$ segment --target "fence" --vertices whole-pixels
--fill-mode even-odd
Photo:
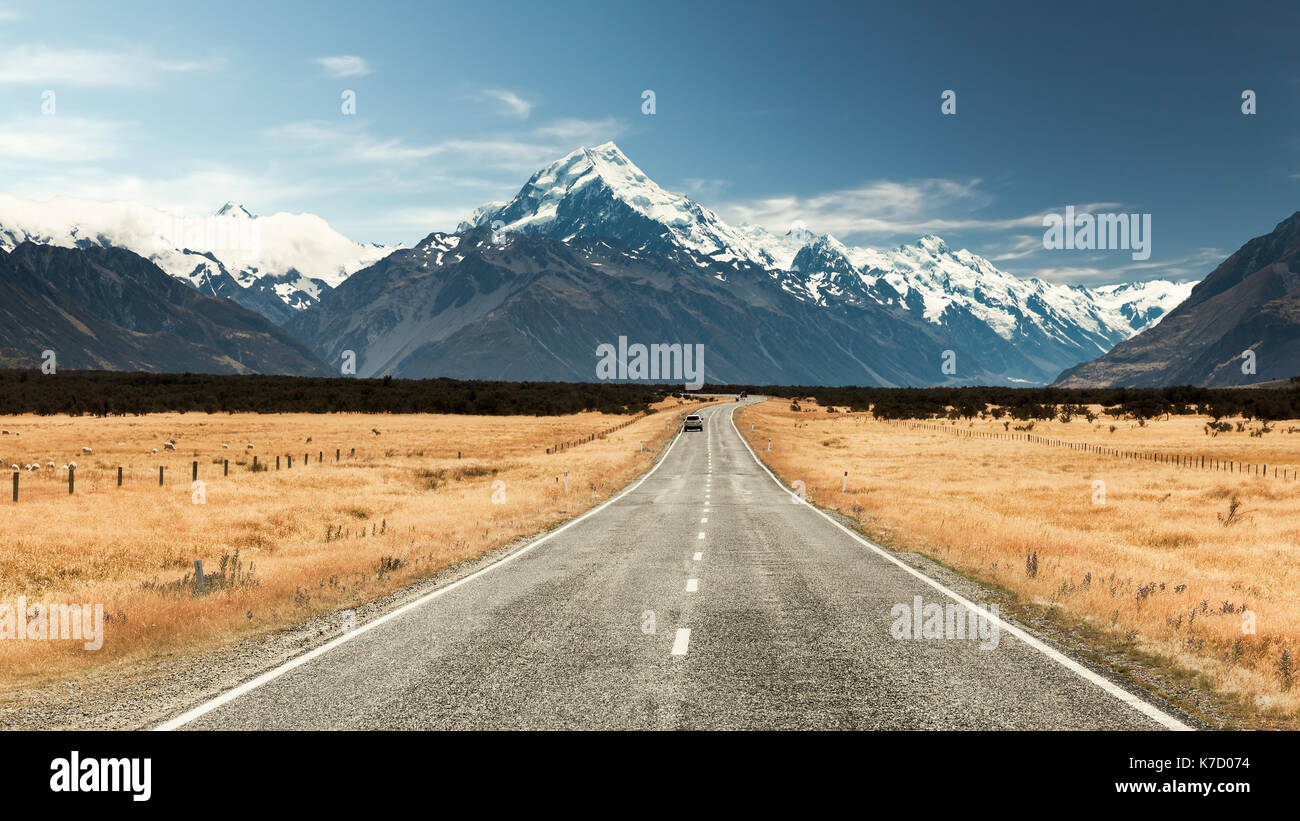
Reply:
[[[1268,465],[1217,459],[1203,455],[1170,454],[1136,451],[1089,443],[1055,439],[1026,432],[979,431],[947,426],[904,420],[874,420],[898,427],[939,432],[961,437],[1008,441],[1022,441],[1043,446],[1061,448],[1117,458],[1163,464],[1178,468],[1217,471],[1245,475],[1270,476]],[[1295,482],[1299,471],[1274,465],[1271,477]]]
[[[545,449],[548,455],[605,437],[653,415],[649,412],[644,412],[619,424],[572,441],[557,444]],[[293,469],[294,456],[290,454],[282,454],[275,457],[275,471]],[[252,473],[269,472],[269,463],[259,462],[258,455],[253,453],[248,469]],[[20,471],[14,471],[12,477],[12,500],[17,503],[20,498]],[[75,468],[68,468],[68,494],[75,494]],[[125,476],[123,466],[116,466],[116,487],[123,487]],[[191,461],[191,482],[199,481],[199,461]],[[158,487],[165,486],[166,469],[164,465],[158,465]],[[222,477],[229,476],[230,463],[228,458],[221,461]],[[336,464],[344,460],[341,448],[336,448],[335,458]],[[303,453],[302,467],[310,466],[310,453]],[[318,451],[317,464],[323,464],[325,451]],[[352,447],[346,459],[356,458],[356,448]],[[457,451],[456,458],[461,460],[463,452]]]

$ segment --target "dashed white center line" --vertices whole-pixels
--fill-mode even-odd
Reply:
[[[696,561],[701,561],[702,559],[702,552],[696,552],[694,555],[693,560]]]
[[[698,579],[688,579],[686,583],[686,592],[693,593],[698,591]]]
[[[701,540],[705,539],[705,532],[701,530],[698,534],[698,539]]]
[[[691,630],[688,628],[677,628],[675,639],[672,647],[671,654],[677,656],[685,656],[687,653]]]
[[[705,517],[701,519],[701,523],[707,523],[708,520],[707,517]]]

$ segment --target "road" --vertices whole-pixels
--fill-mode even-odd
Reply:
[[[895,639],[895,607],[921,600],[966,609],[949,589],[865,542],[779,485],[744,443],[732,419],[734,402],[705,409],[706,430],[679,435],[655,469],[614,500],[508,558],[166,722],[166,729],[1182,729],[1179,720],[1083,668],[1012,623],[998,624],[998,643],[960,638]]]

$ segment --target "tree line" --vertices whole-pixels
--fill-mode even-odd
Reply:
[[[1300,419],[1300,378],[1294,378],[1283,387],[1253,388],[1209,388],[1186,385],[1157,388],[1019,388],[982,386],[964,387],[900,388],[792,386],[707,386],[702,390],[723,392],[744,391],[796,400],[809,397],[822,406],[846,407],[855,412],[871,411],[877,418],[898,419],[973,418],[982,414],[1024,420],[1095,416],[1089,406],[1101,406],[1106,415],[1144,420],[1173,415],[1203,414],[1213,418],[1236,417],[1266,421]]]
[[[169,412],[230,413],[441,413],[487,415],[563,415],[587,411],[620,414],[640,413],[669,396],[681,393],[681,386],[640,383],[584,383],[469,381],[449,379],[331,378],[257,375],[169,374],[61,370],[48,376],[37,370],[0,370],[0,414],[119,416]]]

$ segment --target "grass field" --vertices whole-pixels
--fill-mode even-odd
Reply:
[[[0,450],[6,480],[0,534],[0,603],[102,603],[106,619],[102,649],[89,651],[76,641],[0,640],[0,690],[46,683],[110,661],[190,651],[292,625],[314,615],[358,605],[515,539],[551,528],[604,500],[646,469],[677,429],[679,414],[699,406],[669,399],[644,417],[590,413],[562,416],[156,414],[139,417],[3,417]],[[20,473],[20,502],[10,502],[9,465],[36,462],[57,467]],[[76,495],[68,495],[68,475],[60,466],[76,461]],[[547,455],[547,447],[590,437],[590,441]],[[191,485],[192,462],[198,461],[202,495]],[[194,561],[203,562],[203,592],[196,590]],[[268,471],[252,472],[253,454]],[[123,487],[117,487],[117,467],[123,467]]]
[[[1293,686],[1300,645],[1300,482],[1271,476],[1274,467],[1294,472],[1300,465],[1300,429],[1282,422],[1258,436],[1259,422],[1210,436],[1203,417],[1174,417],[1145,423],[1110,419],[1037,422],[1033,434],[1133,451],[1269,465],[1270,477],[1202,470],[1019,441],[958,436],[956,430],[1008,433],[1024,423],[989,419],[931,422],[926,430],[875,420],[867,413],[833,412],[806,401],[772,400],[737,412],[737,424],[759,454],[787,485],[802,480],[809,501],[855,518],[867,533],[896,549],[917,551],[1003,590],[1063,623],[1086,625],[1111,647],[1126,647],[1187,679],[1228,697],[1243,724],[1296,727],[1300,716],[1300,687]],[[840,490],[847,469],[848,490]]]

